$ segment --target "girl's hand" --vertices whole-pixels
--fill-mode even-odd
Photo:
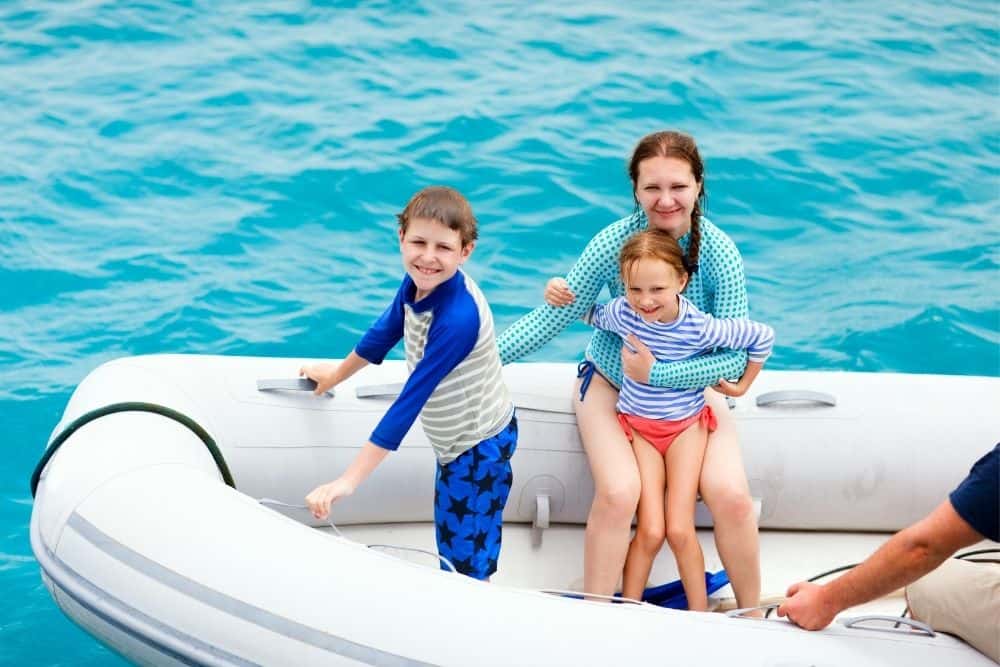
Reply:
[[[336,384],[335,379],[335,373],[337,368],[337,364],[326,362],[320,362],[301,367],[299,373],[300,377],[307,377],[316,382],[317,386],[313,393],[317,396],[322,396]]]
[[[554,307],[562,307],[572,304],[575,300],[575,296],[565,279],[560,277],[554,277],[547,282],[544,294],[544,299],[547,304]]]
[[[750,382],[744,383],[742,380],[737,383],[733,383],[725,379],[721,379],[712,388],[724,395],[732,397],[738,397],[744,395],[750,386]]]
[[[621,353],[622,357],[622,366],[624,375],[636,382],[648,385],[651,369],[655,361],[655,357],[646,345],[639,340],[634,334],[629,334],[622,347]],[[635,351],[629,349],[630,345]]]
[[[305,500],[308,507],[316,519],[325,519],[329,514],[331,504],[343,497],[351,495],[355,490],[354,486],[341,477],[326,484],[318,486],[306,496]]]

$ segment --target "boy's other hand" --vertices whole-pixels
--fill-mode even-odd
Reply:
[[[335,385],[334,375],[337,368],[337,364],[326,362],[320,362],[301,367],[299,373],[300,377],[307,377],[315,382],[317,386],[314,391],[314,395],[319,396],[323,395]]]
[[[575,296],[565,279],[560,277],[554,277],[547,282],[544,294],[544,299],[548,305],[555,307],[563,307],[571,304],[575,301]]]
[[[307,506],[316,519],[324,520],[328,516],[332,503],[344,497],[351,495],[354,491],[354,486],[341,477],[328,483],[318,486],[307,495],[305,499]]]

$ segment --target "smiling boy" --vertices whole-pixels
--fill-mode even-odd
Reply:
[[[476,283],[459,269],[472,253],[477,236],[477,224],[467,200],[452,188],[433,186],[417,192],[398,216],[401,257],[406,274],[392,303],[341,364],[319,363],[303,367],[299,372],[317,382],[316,395],[322,394],[370,363],[379,364],[402,337],[410,375],[401,392],[352,463],[340,477],[311,491],[305,500],[316,518],[326,518],[332,503],[352,493],[400,442],[418,416],[437,458],[434,511],[439,554],[453,563],[457,571],[477,579],[487,579],[496,570],[501,541],[502,515],[512,483],[511,459],[517,444],[517,426],[513,404],[504,383],[490,308]]]

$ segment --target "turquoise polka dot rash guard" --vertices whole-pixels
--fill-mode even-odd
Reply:
[[[498,341],[502,363],[509,363],[537,350],[582,316],[595,302],[603,287],[607,285],[612,298],[624,295],[624,285],[619,274],[618,257],[625,240],[648,227],[645,213],[639,212],[612,223],[594,236],[565,278],[576,297],[573,304],[563,307],[554,307],[544,304],[522,317],[503,332]],[[683,293],[697,308],[718,318],[748,318],[748,305],[743,261],[733,241],[720,229],[703,217],[700,221],[701,237],[697,270]],[[720,350],[707,355],[682,361],[654,363],[650,375],[650,385],[680,389],[692,389],[715,385],[720,378],[738,380],[745,368],[747,356],[745,350]],[[621,340],[616,334],[598,330],[593,335],[585,353],[603,375],[620,386],[622,377],[621,358]],[[680,246],[687,252],[689,237],[688,233],[679,240]]]

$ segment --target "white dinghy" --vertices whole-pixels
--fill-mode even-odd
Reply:
[[[67,615],[117,652],[142,665],[609,665],[613,664],[868,665],[992,665],[992,661],[954,637],[899,625],[837,622],[822,632],[806,632],[786,622],[576,599],[543,590],[579,590],[582,584],[582,531],[594,490],[571,410],[575,364],[514,364],[504,370],[518,410],[520,432],[499,571],[489,584],[441,570],[432,555],[416,562],[409,549],[435,550],[432,508],[434,458],[419,426],[355,494],[334,506],[332,517],[345,536],[313,527],[307,511],[261,503],[267,498],[296,506],[312,487],[339,474],[367,439],[406,373],[403,361],[368,368],[324,398],[268,378],[292,378],[303,361],[294,359],[161,355],[118,359],[94,370],[75,391],[33,480],[32,546],[46,585]],[[764,593],[780,595],[790,583],[864,558],[893,532],[923,516],[941,501],[1000,434],[1000,378],[764,370],[748,395],[734,401],[752,493],[759,502]],[[651,585],[677,578],[669,550],[663,551],[652,572]],[[848,613],[901,612],[905,602],[897,596]],[[700,534],[709,570],[722,568],[707,529]],[[368,548],[374,542],[408,549]],[[711,520],[700,508],[700,526]]]

